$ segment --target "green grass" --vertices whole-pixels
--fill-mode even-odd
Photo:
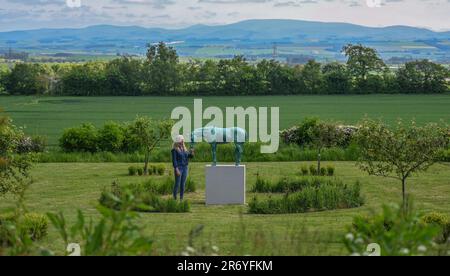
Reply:
[[[247,213],[247,208],[239,206],[223,206],[205,207],[204,202],[204,164],[196,163],[191,165],[191,176],[199,185],[197,192],[188,194],[187,198],[191,203],[191,212],[184,214],[142,214],[139,223],[145,227],[146,233],[155,239],[155,255],[168,255],[179,254],[187,246],[190,230],[201,224],[205,226],[203,235],[199,239],[210,242],[220,248],[220,254],[229,254],[233,253],[259,255],[296,255],[300,254],[311,255],[335,255],[346,254],[341,239],[355,215],[367,213],[370,209],[378,209],[383,204],[401,201],[401,185],[394,180],[367,176],[354,166],[353,162],[325,162],[325,166],[333,163],[336,167],[336,175],[345,182],[352,183],[359,180],[362,185],[362,193],[365,198],[365,205],[361,208],[300,214],[276,215],[252,215]],[[98,218],[95,208],[103,187],[109,187],[113,180],[119,180],[122,184],[136,182],[137,177],[127,177],[127,170],[130,164],[114,164],[39,164],[31,171],[35,182],[28,193],[26,201],[29,210],[42,213],[63,211],[67,217],[69,225],[73,224],[76,218],[76,210],[81,208],[89,217]],[[414,196],[417,208],[422,212],[435,211],[450,214],[450,163],[434,165],[428,172],[412,178],[408,184],[408,192]],[[247,163],[247,190],[251,191],[258,173],[273,182],[283,176],[296,174],[303,164],[307,166],[313,163]],[[65,247],[54,228],[50,227],[48,236],[39,244],[61,254]],[[4,210],[13,206],[11,199],[1,199],[0,210]],[[248,202],[253,194],[248,192]]]
[[[355,123],[366,115],[377,118],[381,117],[389,123],[393,122],[398,118],[408,119],[415,118],[418,123],[436,122],[441,119],[450,122],[450,95],[366,95],[362,96],[279,96],[257,97],[204,97],[204,108],[211,106],[225,107],[230,106],[280,106],[280,128],[287,128],[299,122],[307,116],[315,116],[325,119],[336,120],[350,124]],[[35,134],[48,135],[50,145],[56,145],[63,129],[86,122],[91,122],[98,126],[109,120],[126,121],[134,119],[137,114],[151,116],[157,118],[170,117],[173,108],[179,106],[193,107],[193,98],[189,97],[28,97],[18,96],[16,97],[0,97],[0,105],[14,120],[16,124],[27,127],[26,132],[31,135]]]

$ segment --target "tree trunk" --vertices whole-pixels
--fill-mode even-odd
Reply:
[[[147,152],[145,155],[144,173],[144,175],[146,175],[147,177],[148,173],[148,169],[149,159],[149,155]]]
[[[317,173],[318,177],[321,173],[321,150],[319,150],[318,155],[318,164],[317,169],[318,167]]]
[[[406,188],[406,178],[403,178],[402,181],[402,191],[403,203],[403,207],[406,212],[407,203]]]

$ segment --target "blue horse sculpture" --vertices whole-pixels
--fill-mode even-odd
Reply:
[[[235,143],[235,162],[236,166],[240,165],[245,143],[247,138],[247,134],[245,130],[237,127],[231,128],[226,128],[206,127],[204,128],[196,129],[191,135],[191,148],[194,147],[196,141],[205,141],[209,143],[212,148],[213,166],[217,166],[217,145],[222,144]]]

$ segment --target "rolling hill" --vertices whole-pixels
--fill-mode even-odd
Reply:
[[[0,33],[0,49],[4,50],[10,48],[38,52],[85,51],[89,52],[108,53],[126,52],[133,53],[143,53],[147,43],[154,43],[159,41],[172,42],[179,48],[182,55],[195,55],[196,50],[202,47],[219,45],[238,49],[253,48],[271,48],[273,44],[318,47],[325,47],[329,53],[338,52],[342,45],[348,43],[361,43],[385,46],[391,46],[399,43],[406,48],[408,53],[412,52],[410,48],[416,49],[416,52],[425,49],[439,51],[445,58],[450,51],[450,32],[435,32],[427,29],[404,26],[395,26],[379,28],[362,26],[345,23],[331,23],[294,20],[249,20],[227,25],[212,26],[202,25],[196,25],[182,29],[147,28],[135,26],[121,26],[99,25],[78,29],[44,29],[6,32]],[[402,48],[389,50],[401,52]],[[223,51],[224,56],[229,52]]]

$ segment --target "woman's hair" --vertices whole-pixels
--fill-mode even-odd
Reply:
[[[173,149],[180,149],[184,151],[186,151],[186,146],[184,141],[184,137],[180,135],[181,136],[177,136],[174,143],[173,144]]]

